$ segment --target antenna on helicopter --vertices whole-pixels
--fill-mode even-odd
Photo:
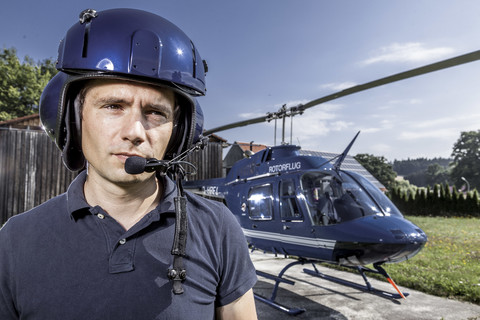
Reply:
[[[354,143],[360,133],[360,131],[358,131],[354,138],[352,140],[346,148],[339,157],[333,166],[336,172],[339,172],[341,166],[347,155]]]
[[[358,131],[354,138],[352,140],[346,148],[342,153],[326,161],[318,166],[319,168],[330,162],[334,161],[335,159],[337,160],[333,166],[335,171],[338,173],[342,164],[349,152],[355,141],[360,133],[360,131]]]

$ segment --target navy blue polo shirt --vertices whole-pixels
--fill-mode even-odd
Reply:
[[[25,213],[13,217],[0,229],[0,319],[183,319],[214,319],[215,307],[225,305],[235,300],[252,288],[256,281],[255,271],[250,259],[244,236],[234,216],[224,205],[187,193],[188,233],[185,266],[187,278],[183,285],[184,293],[179,295],[172,294],[172,282],[167,277],[167,270],[172,267],[174,257],[170,254],[173,242],[175,215],[173,199],[176,195],[176,186],[170,179],[165,179],[165,194],[160,204],[127,232],[101,208],[88,205],[84,197],[83,190],[86,173],[81,173],[72,183],[67,192]]]

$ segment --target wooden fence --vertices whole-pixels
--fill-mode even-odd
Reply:
[[[49,138],[43,131],[0,128],[0,223],[4,223],[10,216],[26,211],[43,202],[65,191],[76,174],[67,170],[63,165],[60,152]]]
[[[65,168],[62,162],[60,151],[43,131],[35,130],[26,130],[0,127],[0,227],[10,216],[26,211],[67,190],[70,183],[76,175]],[[193,180],[222,177],[222,147],[220,143],[210,143],[202,150],[189,155],[186,160],[193,163],[197,168],[197,174],[188,179]]]
[[[192,153],[188,156],[185,160],[195,165],[196,169],[196,174],[186,176],[187,180],[201,180],[215,178],[219,178],[223,176],[222,146],[222,144],[218,142],[209,142],[203,150],[199,150]]]

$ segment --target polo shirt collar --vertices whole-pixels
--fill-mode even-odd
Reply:
[[[67,199],[67,209],[71,218],[75,220],[88,213],[91,207],[86,201],[83,188],[87,176],[86,169],[85,171],[80,172],[70,185],[66,193]],[[169,177],[157,175],[157,179],[163,180],[164,191],[163,192],[163,198],[154,210],[160,213],[169,212],[175,212],[174,197],[177,196],[177,188],[174,182]]]
[[[92,207],[86,202],[83,190],[83,187],[87,177],[86,170],[84,170],[78,174],[78,175],[73,181],[68,188],[66,195],[67,195],[67,208],[68,212],[72,219],[76,220],[82,215],[84,215],[87,209]]]

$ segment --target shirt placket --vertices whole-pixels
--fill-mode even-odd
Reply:
[[[105,236],[106,244],[108,251],[109,273],[113,274],[127,272],[134,270],[135,247],[137,238],[135,234],[127,231],[115,220],[109,216],[104,210],[97,206],[92,208],[91,209],[91,213],[96,216],[98,224],[100,225]]]

